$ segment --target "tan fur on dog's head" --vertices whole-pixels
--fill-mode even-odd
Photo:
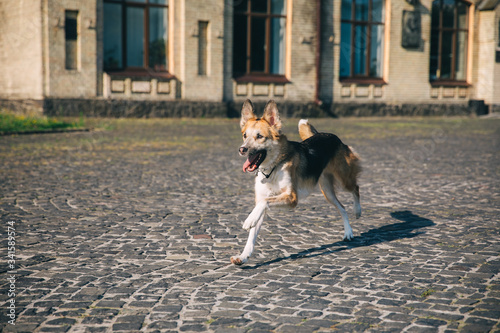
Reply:
[[[262,122],[266,122],[271,129],[275,131],[274,135],[277,137],[281,134],[280,130],[282,125],[279,115],[276,103],[272,99],[266,104],[262,118],[257,118],[254,112],[254,107],[251,101],[248,99],[244,102],[241,113],[240,126],[243,134],[245,132],[245,128],[249,125],[249,121],[257,123],[261,122],[263,126],[267,125]]]
[[[249,160],[259,152],[265,152],[264,160],[257,164],[265,166],[270,163],[277,155],[279,150],[278,141],[281,136],[281,128],[282,124],[279,115],[276,103],[272,100],[266,104],[262,118],[258,118],[255,114],[253,105],[251,101],[247,99],[243,105],[241,113],[240,125],[244,143],[239,149],[240,155],[244,156],[249,154]],[[246,171],[245,164],[244,164],[244,171]]]

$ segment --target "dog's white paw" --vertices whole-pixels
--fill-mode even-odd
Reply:
[[[353,233],[352,228],[347,228],[349,229],[346,229],[344,234],[343,241],[349,241],[353,240],[354,236]]]
[[[232,264],[237,265],[241,265],[247,262],[248,260],[248,258],[243,258],[242,260],[241,256],[234,256],[230,258]]]

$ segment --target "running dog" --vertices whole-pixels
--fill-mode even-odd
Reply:
[[[247,262],[254,249],[255,243],[267,210],[274,207],[283,207],[294,208],[298,202],[308,196],[319,182],[321,190],[327,201],[336,206],[342,217],[344,225],[344,240],[349,241],[353,239],[353,232],[349,222],[347,212],[336,196],[334,187],[337,183],[354,196],[354,208],[356,219],[361,216],[359,189],[357,182],[357,178],[361,170],[359,157],[334,134],[318,133],[315,128],[303,119],[299,121],[299,132],[302,142],[288,141],[286,136],[280,132],[282,125],[276,103],[272,100],[267,103],[262,117],[258,118],[254,113],[254,107],[250,100],[246,100],[242,107],[240,125],[244,143],[239,148],[239,155],[248,157],[243,166],[243,172],[250,172],[257,171],[255,182],[255,207],[243,224],[243,228],[249,231],[249,237],[243,252],[238,256],[231,257],[231,262],[236,265],[241,265]]]

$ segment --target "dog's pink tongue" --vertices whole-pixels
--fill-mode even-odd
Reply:
[[[247,159],[244,164],[243,167],[243,172],[246,172],[250,165],[251,165],[251,161],[248,159]]]

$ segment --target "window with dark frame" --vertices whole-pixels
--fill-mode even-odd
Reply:
[[[233,43],[233,73],[234,77],[238,77],[246,75],[267,75],[284,76],[285,72],[285,61],[286,10],[287,0],[234,0]]]
[[[104,69],[109,71],[130,70],[142,70],[164,72],[168,71],[168,0],[104,0],[103,48],[104,58]]]
[[[497,33],[498,43],[496,49],[496,63],[500,63],[500,19],[498,22],[498,29]]]
[[[430,61],[430,81],[443,81],[466,82],[467,62],[468,45],[469,7],[470,6],[467,2],[459,0],[434,0],[432,3]]]
[[[198,21],[198,76],[206,76],[208,67],[208,27],[209,21]]]
[[[78,69],[78,11],[66,10],[65,13],[65,23],[64,27],[65,31],[65,68],[68,70],[74,70]]]
[[[385,23],[385,0],[342,0],[341,7],[341,37],[340,60],[340,71],[339,75],[341,79],[351,78],[358,79],[381,79],[383,67],[384,33]]]

